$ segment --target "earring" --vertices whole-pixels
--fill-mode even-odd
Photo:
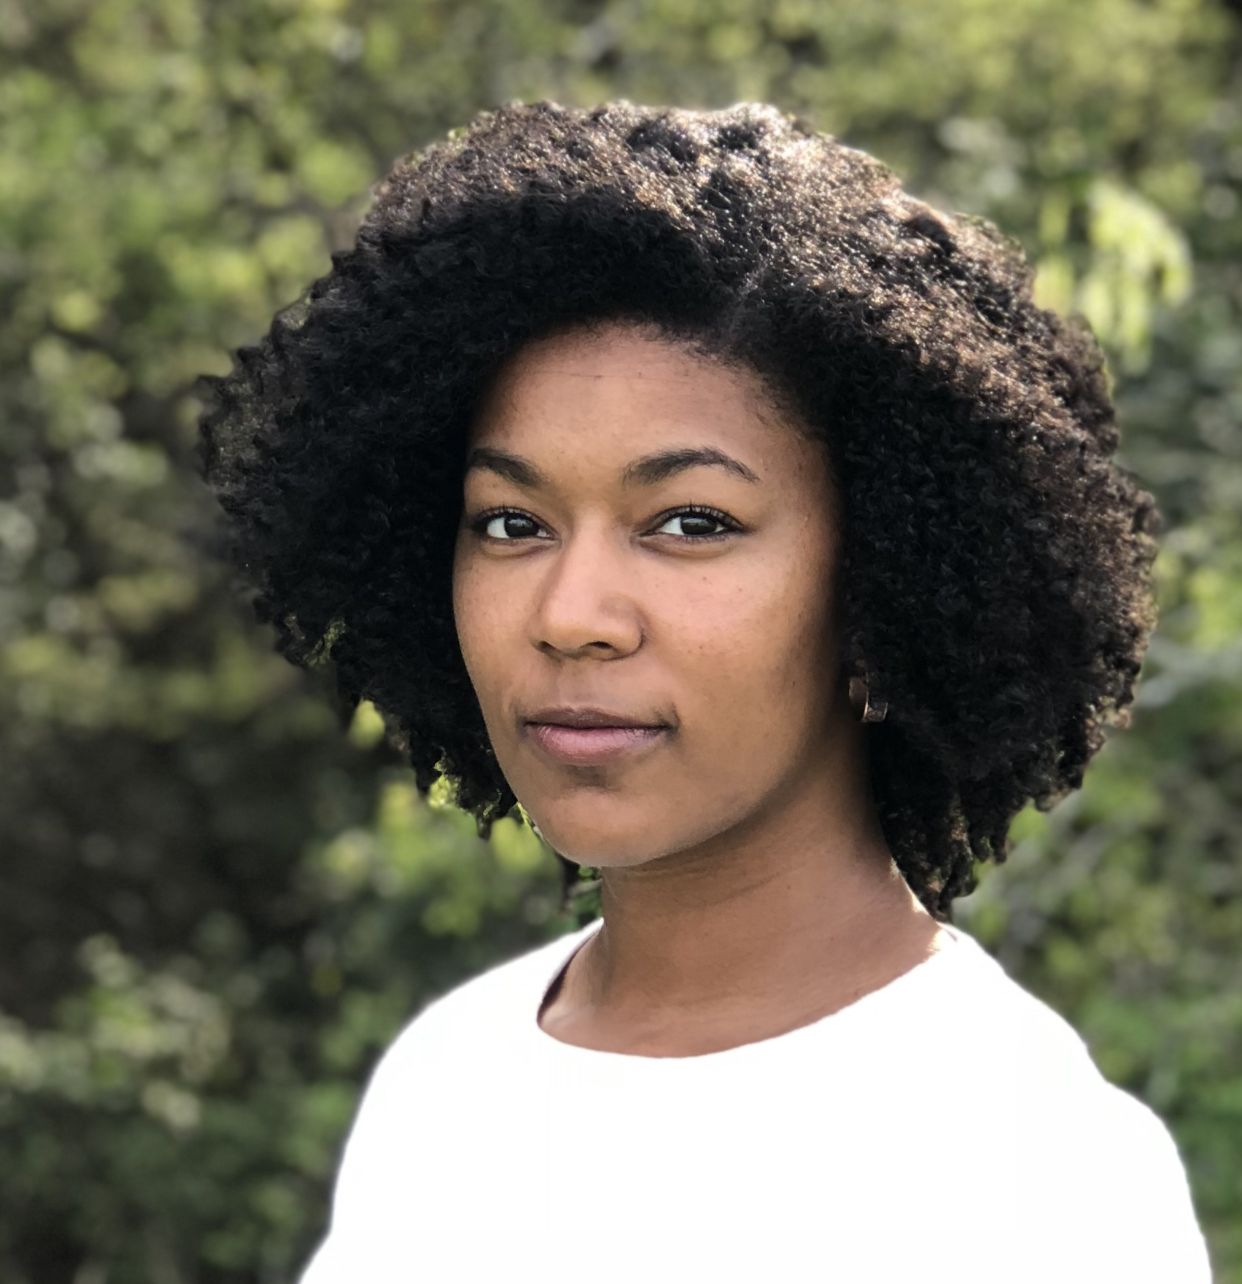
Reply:
[[[871,702],[868,684],[866,678],[860,675],[853,675],[849,682],[849,693],[851,704],[862,723],[883,721],[887,713],[887,703],[882,701]]]

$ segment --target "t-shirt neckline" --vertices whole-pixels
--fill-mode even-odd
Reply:
[[[806,1039],[819,1037],[829,1030],[845,1030],[861,1020],[877,1014],[893,1002],[900,1001],[907,991],[934,978],[943,969],[943,961],[963,954],[972,946],[983,952],[974,940],[951,925],[941,924],[952,943],[941,948],[891,980],[837,1010],[784,1033],[710,1052],[685,1056],[656,1056],[590,1048],[557,1039],[540,1026],[539,1015],[551,989],[576,955],[605,923],[601,917],[558,941],[571,947],[548,972],[539,970],[543,983],[537,989],[534,1011],[529,1020],[535,1040],[548,1052],[601,1064],[648,1066],[703,1065],[770,1055]]]

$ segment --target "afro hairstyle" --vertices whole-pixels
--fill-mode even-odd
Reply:
[[[1110,725],[1123,725],[1155,616],[1149,582],[1159,518],[1152,499],[1113,458],[1119,440],[1100,351],[1085,324],[1037,307],[1022,250],[981,219],[941,212],[908,195],[882,163],[765,104],[699,111],[611,103],[585,110],[544,102],[498,108],[397,164],[378,185],[353,247],[333,255],[331,270],[274,319],[265,338],[236,352],[231,374],[201,380],[199,470],[223,508],[222,535],[282,653],[300,667],[328,664],[347,712],[365,698],[379,708],[424,792],[444,775],[483,836],[518,804],[495,758],[455,634],[451,575],[468,431],[480,399],[505,360],[531,339],[612,321],[638,323],[714,357],[751,367],[824,446],[842,503],[843,555],[834,591],[844,624],[842,661],[889,710],[866,730],[872,789],[886,841],[907,883],[934,918],[950,922],[952,901],[976,887],[976,863],[1005,859],[1010,821],[1030,801],[1045,810],[1077,786]]]

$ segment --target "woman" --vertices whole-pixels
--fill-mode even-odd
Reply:
[[[1151,498],[1112,462],[1118,439],[1097,347],[1086,332],[1034,306],[1021,253],[983,222],[942,214],[907,196],[887,169],[765,106],[696,113],[612,104],[587,112],[544,103],[492,112],[388,175],[352,249],[211,390],[202,465],[231,519],[234,553],[294,663],[331,659],[346,699],[371,698],[403,734],[420,789],[446,773],[482,830],[520,805],[567,864],[602,869],[602,920],[465,984],[424,1011],[390,1048],[370,1084],[343,1159],[330,1231],[305,1284],[415,1280],[1110,1281],[1207,1284],[1209,1267],[1175,1143],[1150,1110],[1103,1080],[1078,1036],[949,921],[980,860],[1004,858],[1009,821],[1030,799],[1045,807],[1077,787],[1108,726],[1123,723],[1153,618],[1148,578],[1157,519]]]

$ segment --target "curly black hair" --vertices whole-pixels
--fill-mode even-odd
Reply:
[[[952,901],[976,886],[976,862],[1005,859],[1011,818],[1031,799],[1043,810],[1076,787],[1110,725],[1123,725],[1154,618],[1149,579],[1159,521],[1153,500],[1113,458],[1119,440],[1100,351],[1086,326],[1037,307],[1022,250],[981,219],[939,212],[908,195],[880,162],[764,104],[700,112],[612,103],[587,110],[545,102],[500,108],[397,164],[380,184],[355,242],[257,344],[238,350],[231,374],[203,380],[199,468],[228,517],[221,528],[283,655],[302,667],[329,661],[347,710],[368,698],[383,712],[425,791],[444,774],[483,835],[518,804],[496,761],[455,634],[450,582],[468,428],[482,394],[506,358],[533,338],[609,321],[631,321],[755,371],[825,446],[844,509],[843,556],[837,584],[848,668],[863,672],[889,716],[867,730],[873,791],[887,842],[908,884],[935,919],[950,921]]]

